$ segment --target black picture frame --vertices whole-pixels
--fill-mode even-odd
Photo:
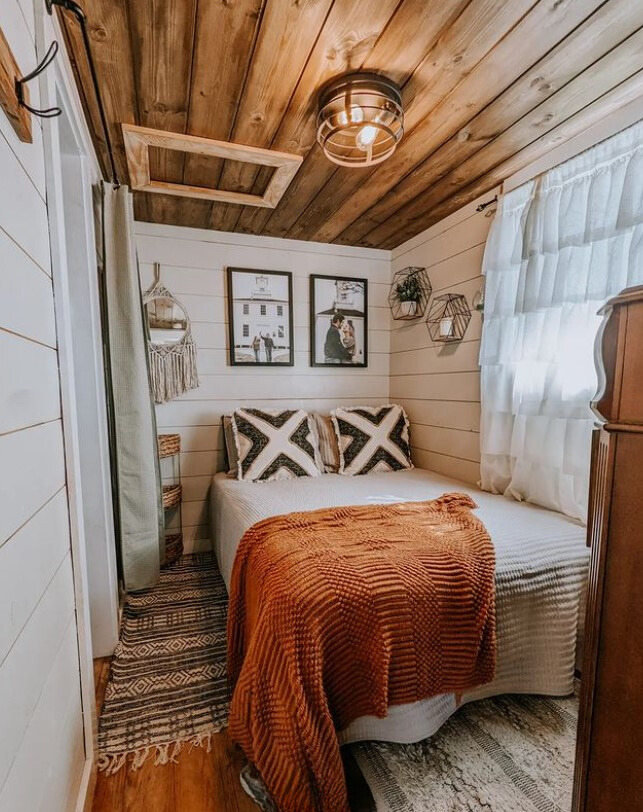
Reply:
[[[228,321],[229,361],[230,366],[273,367],[288,367],[294,365],[294,341],[292,272],[233,267],[227,267],[226,272]],[[274,280],[281,277],[282,282],[274,297]],[[259,351],[255,352],[254,339],[260,335]],[[288,325],[280,322],[287,313]],[[265,340],[266,335],[272,340],[272,348]],[[284,299],[284,286],[286,294]]]
[[[345,368],[357,369],[368,367],[368,279],[331,275],[311,274],[309,278],[310,326],[310,367]],[[344,316],[353,331],[353,338],[355,345],[353,360],[329,361],[324,351],[330,326],[334,313]],[[329,287],[329,282],[335,286],[335,295]],[[363,310],[359,309],[360,299]],[[350,344],[346,349],[350,350]]]

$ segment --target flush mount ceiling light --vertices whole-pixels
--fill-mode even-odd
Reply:
[[[336,78],[321,89],[319,96],[319,112],[317,122],[317,139],[329,160],[341,166],[353,167],[370,166],[380,163],[392,155],[403,134],[404,117],[400,89],[392,80],[378,74],[357,72]]]

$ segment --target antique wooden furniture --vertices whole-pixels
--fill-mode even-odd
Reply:
[[[592,406],[601,424],[594,436],[588,541],[592,547],[584,660],[573,807],[573,812],[623,812],[643,808],[643,591],[640,584],[643,571],[643,286],[624,291],[603,308],[604,321],[596,343],[600,390]]]

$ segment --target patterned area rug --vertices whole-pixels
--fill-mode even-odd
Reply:
[[[371,789],[378,812],[529,812],[570,812],[571,803],[578,705],[577,698],[553,699],[530,696],[503,696],[463,706],[433,737],[417,744],[403,745],[370,742],[352,746],[353,753]]]
[[[141,766],[149,756],[154,756],[156,765],[174,761],[185,744],[210,747],[210,736],[224,727],[227,719],[228,699],[226,668],[226,633],[227,593],[212,553],[185,556],[162,572],[158,586],[129,596],[123,614],[120,640],[113,659],[99,726],[99,769],[114,773],[128,761],[134,769]]]

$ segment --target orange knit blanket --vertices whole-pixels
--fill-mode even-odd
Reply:
[[[228,732],[258,769],[280,812],[344,812],[349,810],[337,732],[362,715],[386,716],[389,705],[408,703],[442,693],[459,693],[493,679],[495,666],[494,547],[482,523],[469,511],[477,505],[465,494],[448,494],[429,502],[333,508],[274,517],[257,523],[244,535],[236,555],[232,577],[228,625],[228,669],[233,691]]]

